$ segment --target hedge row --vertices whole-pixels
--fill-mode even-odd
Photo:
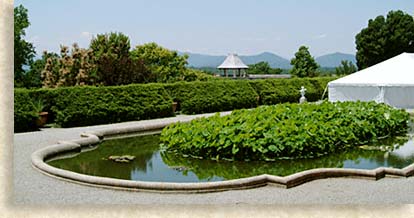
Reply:
[[[256,91],[260,97],[259,105],[270,105],[279,103],[292,102],[290,103],[297,102],[300,97],[300,89],[303,85],[307,90],[305,95],[308,101],[316,101],[321,99],[323,93],[326,86],[329,81],[334,79],[330,77],[322,77],[318,78],[303,79],[299,78],[285,79],[259,80],[254,80],[249,82],[250,84]]]
[[[171,98],[165,91],[161,85],[153,84],[148,85],[136,85],[105,87],[93,87],[67,88],[57,89],[55,105],[51,108],[53,113],[56,115],[55,122],[59,124],[63,127],[81,126],[112,123],[136,120],[148,119],[171,116],[173,115],[172,110]]]
[[[197,82],[188,83],[184,82],[163,85],[170,95],[178,104],[178,108],[182,113],[189,114],[196,114],[231,110],[243,108],[252,108],[258,106],[258,95],[254,89],[250,85],[247,81],[242,81],[225,80],[221,81]]]
[[[35,122],[38,116],[37,115],[34,107],[32,104],[32,100],[29,95],[29,92],[24,90],[16,89],[14,93],[14,131],[17,132],[28,131],[35,130],[36,128]]]
[[[326,84],[334,78],[318,78],[314,79],[286,79],[264,80],[222,80],[202,82],[182,82],[170,84],[138,84],[125,86],[105,87],[73,87],[53,89],[40,89],[34,90],[16,89],[14,102],[15,108],[15,132],[30,131],[36,128],[34,123],[37,115],[31,102],[44,101],[44,110],[49,112],[49,123],[53,122],[63,127],[84,126],[163,117],[173,116],[172,109],[172,101],[178,102],[178,110],[186,114],[193,114],[213,112],[255,107],[264,104],[274,104],[284,102],[297,102],[300,96],[299,92],[300,86],[305,86],[308,90],[306,96],[310,102],[320,99]]]
[[[42,98],[45,103],[45,111],[49,111],[49,118],[62,127],[68,127],[94,125],[155,118],[173,116],[171,98],[160,84],[149,84],[147,85],[136,85],[105,87],[74,87],[54,89],[30,90],[15,90],[15,132],[28,131],[35,129],[34,123],[37,117],[33,107],[32,108],[30,103]]]

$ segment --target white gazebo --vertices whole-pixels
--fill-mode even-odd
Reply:
[[[245,69],[248,69],[248,66],[244,64],[237,54],[229,54],[222,64],[216,68],[221,69],[224,71],[224,75],[227,77],[228,76],[227,71],[227,70],[231,70],[233,71],[233,75],[234,79],[236,76],[236,72],[238,73],[240,77],[245,77],[246,75]],[[243,72],[240,71],[243,70]]]
[[[384,103],[399,108],[414,109],[414,53],[403,53],[401,54],[370,67],[333,81],[328,83],[329,95],[329,101],[375,101],[380,103]]]

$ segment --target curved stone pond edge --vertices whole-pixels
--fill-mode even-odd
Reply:
[[[283,177],[265,174],[251,177],[231,180],[211,182],[189,183],[158,182],[136,181],[117,179],[104,177],[92,176],[61,169],[48,165],[45,161],[50,158],[66,153],[80,152],[82,148],[97,144],[106,139],[126,135],[137,134],[135,135],[154,134],[175,121],[166,121],[161,123],[146,125],[140,125],[82,133],[80,139],[65,141],[60,141],[56,144],[48,146],[33,153],[31,157],[33,167],[39,170],[46,175],[72,182],[91,186],[138,191],[186,193],[211,192],[241,189],[245,189],[271,185],[287,188],[291,188],[313,180],[337,177],[346,177],[376,180],[386,177],[408,177],[414,175],[414,163],[402,169],[380,167],[372,170],[354,169],[332,168],[319,168],[304,171]]]

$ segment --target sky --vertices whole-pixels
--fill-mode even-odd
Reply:
[[[100,0],[14,0],[14,6],[22,4],[28,10],[29,20],[31,24],[26,30],[26,40],[32,42],[36,48],[37,54],[41,55],[43,50],[58,52],[60,45],[72,45],[75,41],[82,47],[88,47],[93,36],[111,32],[121,32],[130,37],[131,47],[150,42],[154,42],[169,49],[179,51],[215,55],[225,55],[229,53],[236,53],[240,55],[251,55],[266,52],[271,52],[286,58],[290,60],[301,45],[308,46],[311,53],[315,57],[336,52],[355,54],[355,35],[368,25],[368,20],[387,13],[392,10],[401,10],[414,16],[414,0],[265,0],[172,0],[120,0],[116,1]]]

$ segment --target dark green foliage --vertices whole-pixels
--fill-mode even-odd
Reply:
[[[93,51],[93,56],[97,69],[98,83],[108,86],[117,85],[122,85],[134,83],[151,82],[150,73],[144,65],[143,60],[137,58],[133,58],[130,54],[130,42],[129,37],[121,33],[114,33],[112,32],[108,34],[98,34],[91,42],[90,47]]]
[[[162,86],[155,84],[149,84],[145,85],[135,85],[111,87],[86,87],[66,88],[56,89],[56,95],[55,104],[51,109],[56,115],[55,122],[63,127],[82,126],[111,123],[127,121],[147,119],[172,116],[172,101]]]
[[[200,70],[189,68],[182,72],[180,80],[188,82],[197,81],[201,81],[218,80],[209,74]]]
[[[150,118],[172,116],[171,105],[173,100],[178,102],[178,110],[187,114],[205,113],[255,107],[260,104],[274,104],[284,102],[297,102],[299,98],[299,91],[301,84],[308,89],[306,96],[310,102],[319,100],[327,83],[334,78],[323,78],[301,79],[291,79],[259,80],[250,81],[244,80],[215,80],[203,82],[183,82],[167,84],[161,84],[133,85],[113,87],[79,87],[48,89],[47,88],[28,90],[24,91],[29,99],[36,102],[40,101],[44,103],[44,111],[49,112],[48,123],[55,123],[64,127],[92,125]],[[19,120],[22,112],[29,113],[34,109],[16,103],[15,108],[19,113],[15,114],[15,119]],[[25,122],[16,123],[17,128],[25,129]],[[19,96],[20,92],[16,92],[15,96]]]
[[[282,69],[278,68],[271,68],[271,67],[268,62],[262,61],[255,64],[248,65],[249,67],[247,71],[247,74],[280,74],[284,71]]]
[[[195,114],[230,110],[242,108],[250,108],[258,106],[258,96],[254,89],[249,85],[247,81],[217,80],[219,81],[195,82],[182,82],[164,85],[164,86],[175,102],[176,101],[179,105],[179,110],[187,114]]]
[[[15,87],[20,87],[24,86],[24,75],[25,73],[24,66],[29,66],[32,62],[35,55],[35,51],[34,47],[31,43],[24,40],[25,30],[30,24],[28,17],[28,10],[21,5],[14,8],[14,79]]]
[[[301,46],[297,52],[296,51],[295,56],[291,61],[292,68],[290,71],[291,74],[298,77],[312,77],[317,76],[317,72],[316,72],[319,67],[315,60],[311,55],[309,51],[309,48],[305,46]]]
[[[268,105],[281,103],[288,102],[298,102],[300,97],[299,91],[302,85],[308,90],[305,95],[308,101],[316,101],[321,99],[324,90],[328,82],[335,79],[334,77],[321,77],[319,78],[313,78],[309,79],[301,78],[281,79],[277,79],[257,80],[249,81],[250,85],[256,90],[260,97],[260,105]]]
[[[388,13],[386,18],[383,16],[379,16],[374,19],[370,19],[367,27],[361,30],[361,32],[356,35],[356,44],[357,54],[356,52],[357,65],[360,70],[371,66],[405,52],[414,52],[414,20],[412,15],[399,11],[391,11]]]
[[[22,89],[15,89],[14,94],[14,132],[20,132],[36,130],[37,129],[35,123],[36,119],[38,118],[38,114],[35,110],[35,106],[31,103],[33,102],[29,95],[29,91]]]
[[[23,79],[23,86],[26,88],[38,88],[42,87],[42,80],[41,76],[46,64],[48,58],[52,58],[56,59],[59,57],[58,54],[52,52],[48,53],[49,52],[44,52],[41,59],[38,59],[31,63],[30,68],[27,72],[25,72]]]
[[[357,67],[350,61],[344,60],[342,62],[341,60],[341,65],[335,68],[335,74],[338,75],[347,75],[353,73],[357,71]]]
[[[307,158],[319,156],[353,146],[358,145],[384,137],[406,133],[408,126],[409,114],[402,110],[398,110],[384,104],[377,104],[373,102],[354,102],[334,103],[324,102],[320,104],[282,104],[271,106],[263,106],[250,110],[245,109],[233,111],[231,115],[220,117],[218,114],[212,117],[197,119],[187,123],[176,123],[164,128],[161,134],[162,146],[165,150],[193,156],[212,159],[251,160],[271,160],[279,158]]]

